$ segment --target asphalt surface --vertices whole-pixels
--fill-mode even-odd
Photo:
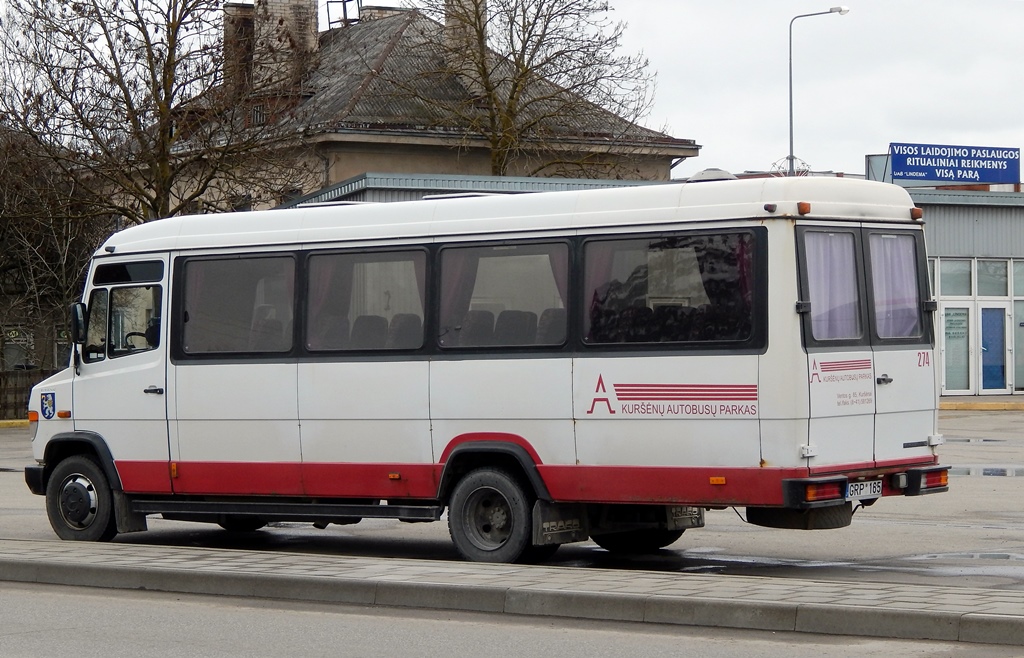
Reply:
[[[348,604],[683,625],[1024,646],[1024,591],[1013,591],[896,583],[822,581],[713,574],[674,573],[396,559],[204,548],[0,539],[0,581],[7,581]],[[943,409],[1024,409],[1024,399],[944,399]]]

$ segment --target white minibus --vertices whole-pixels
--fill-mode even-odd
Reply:
[[[938,461],[933,318],[921,212],[899,186],[853,179],[798,177],[677,183],[599,190],[326,206],[163,219],[115,233],[96,251],[81,303],[72,306],[72,363],[33,389],[29,409],[34,459],[24,474],[31,492],[44,496],[51,526],[60,538],[97,541],[147,528],[147,516],[216,523],[229,531],[251,532],[273,522],[306,522],[321,528],[375,517],[414,522],[447,519],[453,543],[466,560],[505,562],[544,559],[561,544],[590,539],[612,552],[645,552],[665,547],[705,522],[705,510],[738,507],[752,525],[821,530],[848,526],[855,511],[887,498],[947,491],[949,470]]]

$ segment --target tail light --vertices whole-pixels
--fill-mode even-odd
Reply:
[[[907,470],[907,485],[904,493],[909,496],[943,492],[948,491],[948,473],[949,467],[945,466]]]

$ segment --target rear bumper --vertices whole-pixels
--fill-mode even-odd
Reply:
[[[906,468],[872,477],[851,478],[847,475],[836,475],[819,477],[784,479],[782,482],[784,507],[792,509],[812,509],[845,504],[851,480],[882,479],[882,497],[899,495],[916,496],[948,491],[948,466],[931,465],[933,466]]]

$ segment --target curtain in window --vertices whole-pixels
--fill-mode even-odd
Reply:
[[[879,338],[896,338],[915,337],[921,334],[919,290],[917,276],[916,247],[914,237],[910,235],[871,234],[869,243],[876,330]]]
[[[858,338],[861,334],[860,307],[858,291],[854,234],[839,232],[809,232],[804,233],[804,243],[811,309],[812,336],[817,340]]]

